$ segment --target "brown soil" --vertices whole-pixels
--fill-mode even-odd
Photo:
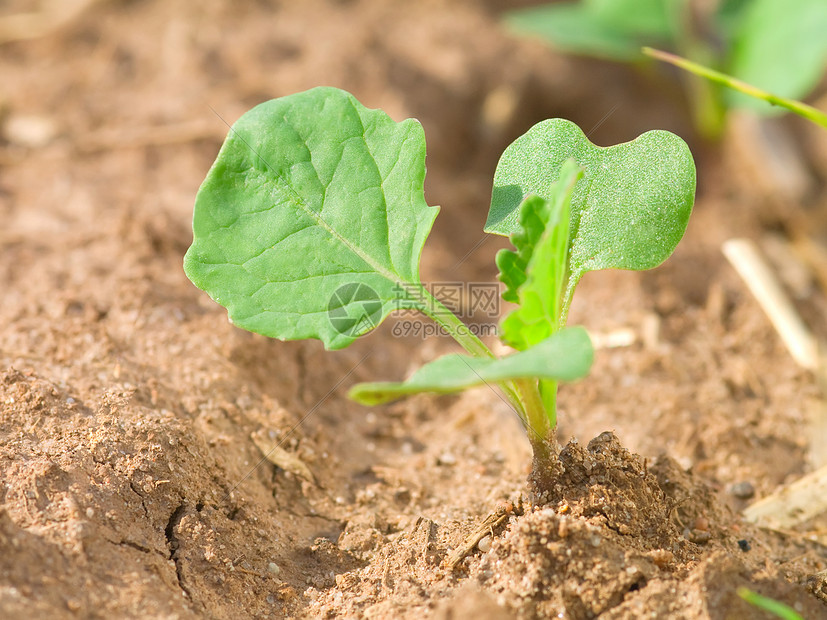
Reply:
[[[792,604],[807,618],[827,617],[827,551],[813,529],[780,533],[747,524],[738,516],[753,488],[758,498],[809,470],[808,418],[821,396],[812,378],[794,364],[754,301],[720,255],[721,240],[786,229],[791,210],[805,219],[827,206],[825,141],[794,120],[785,125],[814,158],[805,171],[810,184],[793,198],[772,184],[772,165],[758,160],[752,172],[733,148],[703,146],[693,139],[679,93],[663,75],[561,57],[537,44],[508,38],[496,25],[497,2],[400,1],[204,2],[115,0],[93,3],[75,19],[34,38],[1,44],[0,260],[0,615],[9,618],[113,617],[624,618],[761,618],[734,593],[742,585]],[[493,281],[497,240],[482,235],[493,166],[505,144],[538,119],[563,115],[581,124],[598,144],[616,143],[658,126],[690,138],[698,156],[700,190],[688,237],[668,264],[648,274],[605,272],[585,278],[570,318],[600,335],[626,327],[639,336],[633,345],[600,350],[591,377],[561,391],[561,473],[547,505],[531,507],[524,498],[529,449],[519,422],[497,396],[484,388],[456,397],[419,397],[372,411],[348,401],[343,394],[355,380],[402,377],[416,365],[452,348],[444,339],[393,338],[392,321],[344,352],[326,353],[317,342],[283,343],[241,332],[182,273],[194,195],[230,123],[254,103],[321,84],[345,87],[370,106],[423,120],[429,146],[428,202],[445,205],[423,259],[429,281]],[[504,517],[452,571],[445,560],[489,513]],[[824,336],[825,295],[810,283],[799,301],[803,313]],[[13,15],[37,3],[11,2],[0,6],[0,35]],[[262,455],[278,444],[273,463]]]

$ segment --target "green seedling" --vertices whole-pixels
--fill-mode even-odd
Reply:
[[[740,597],[755,607],[765,611],[783,620],[803,620],[802,616],[789,606],[774,599],[759,594],[745,587],[739,587],[737,593]]]
[[[575,285],[586,271],[608,268],[649,269],[669,257],[685,231],[694,198],[696,168],[683,140],[665,131],[648,132],[631,142],[607,148],[594,147],[574,124],[560,119],[541,122],[507,148],[498,164],[486,231],[510,237],[516,249],[501,251],[496,257],[507,300],[519,304],[500,324],[502,339],[517,351],[499,358],[457,317],[429,292],[419,276],[419,257],[438,211],[424,199],[425,143],[422,126],[412,118],[397,124],[380,110],[367,109],[345,90],[323,87],[266,102],[246,113],[232,128],[197,196],[193,221],[194,241],[183,262],[189,279],[227,309],[230,320],[239,327],[282,340],[319,339],[327,349],[341,349],[380,324],[394,310],[416,310],[435,321],[468,352],[448,355],[423,366],[406,381],[358,384],[349,393],[358,402],[376,404],[418,392],[451,393],[477,385],[499,386],[525,424],[534,452],[535,481],[551,468],[550,442],[556,422],[556,384],[586,376],[594,358],[590,339],[583,327],[565,327]]]
[[[506,21],[517,33],[538,35],[563,51],[626,62],[636,62],[642,59],[640,47],[647,46],[663,48],[784,97],[796,99],[805,96],[819,83],[827,66],[827,4],[824,0],[800,0],[792,4],[786,0],[723,0],[703,6],[693,0],[582,0],[514,11],[507,14]],[[692,78],[685,84],[699,130],[709,137],[717,137],[722,129],[726,110],[733,107],[746,107],[770,115],[774,109],[736,92],[723,91],[704,81]]]

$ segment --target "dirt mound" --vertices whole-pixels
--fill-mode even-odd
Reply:
[[[471,571],[477,581],[494,595],[496,601],[521,617],[612,618],[703,618],[748,617],[756,612],[735,594],[739,586],[752,586],[767,595],[795,601],[795,607],[815,617],[824,610],[814,602],[803,587],[793,588],[765,574],[766,568],[745,559],[753,545],[764,544],[761,533],[743,527],[727,509],[721,507],[710,490],[667,457],[660,458],[648,469],[644,459],[625,450],[611,433],[605,433],[591,441],[586,449],[572,442],[559,455],[563,472],[547,506],[538,507],[516,521]]]
[[[529,506],[520,501],[510,506],[508,519],[495,527],[453,571],[449,565],[452,551],[461,545],[473,522],[441,524],[421,517],[410,528],[389,537],[380,523],[346,528],[338,544],[366,562],[364,566],[336,577],[336,588],[311,590],[311,612],[322,617],[416,617],[435,608],[436,617],[457,618],[480,614],[486,618],[638,618],[642,617],[707,618],[750,617],[757,612],[736,594],[741,586],[787,601],[807,617],[817,617],[824,610],[805,587],[807,572],[802,566],[782,573],[751,549],[775,546],[781,560],[819,552],[821,547],[790,540],[783,549],[772,535],[741,522],[704,483],[665,456],[648,468],[646,460],[625,450],[612,433],[603,433],[584,448],[576,442],[569,443],[560,453],[558,482],[543,505]],[[354,547],[354,529],[360,532]]]

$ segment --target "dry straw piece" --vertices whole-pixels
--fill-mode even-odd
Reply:
[[[809,370],[816,370],[819,365],[818,343],[799,315],[776,277],[761,255],[753,241],[745,239],[732,239],[725,242],[722,247],[723,253],[739,274],[767,315],[794,359],[802,367]]]
[[[820,344],[801,318],[773,272],[761,255],[754,242],[746,239],[731,239],[722,245],[723,253],[739,274],[767,315],[794,359],[802,367],[814,372],[823,389],[827,386],[824,360],[820,354]],[[791,484],[783,486],[774,493],[754,503],[743,511],[744,517],[749,521],[777,529],[788,529],[827,511],[827,465],[823,448],[827,443],[824,436],[827,428],[827,413],[822,403],[813,420],[811,448],[811,459],[819,468]]]

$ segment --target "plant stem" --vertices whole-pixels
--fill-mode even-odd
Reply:
[[[683,84],[689,101],[694,124],[703,138],[710,140],[719,140],[725,127],[726,112],[719,87],[695,75],[688,75]],[[680,0],[666,5],[671,8],[670,15],[675,45],[682,56],[706,63],[713,61],[713,51],[708,42],[701,37],[694,26],[696,20],[693,17],[693,0]]]
[[[535,486],[546,486],[552,471],[552,451],[551,438],[556,421],[556,390],[552,390],[552,395],[547,397],[545,403],[540,393],[537,381],[528,379],[520,379],[499,384],[512,405],[525,424],[533,455],[532,478]],[[423,313],[445,329],[448,334],[469,353],[476,357],[495,357],[492,351],[452,312],[436,298],[422,286],[418,293],[425,302],[415,306]]]
[[[529,479],[535,495],[539,496],[550,488],[550,483],[553,478],[554,466],[552,443],[554,428],[549,419],[536,381],[528,379],[514,381],[526,407],[526,417],[527,431],[532,450],[532,469]]]
[[[515,385],[522,400],[525,405],[527,429],[532,446],[539,442],[546,443],[551,427],[536,381],[528,379],[515,380]]]
[[[557,391],[558,385],[556,381],[548,380],[540,380],[538,386],[543,406],[547,416],[549,425],[552,429],[556,427],[556,419],[557,415],[556,411]]]
[[[449,335],[469,353],[476,357],[495,357],[492,351],[457,317],[443,304],[423,287],[421,291],[426,297],[428,302],[417,308],[446,330]]]
[[[531,380],[521,380],[516,383],[526,401],[528,432],[529,438],[532,449],[532,468],[529,477],[529,482],[535,502],[544,503],[548,500],[548,494],[553,488],[554,481],[559,473],[555,456],[556,452],[555,426],[552,421],[556,416],[555,406],[556,390],[553,391],[554,397],[544,400],[538,388],[538,383]]]
[[[713,84],[695,75],[690,75],[688,82],[685,87],[692,102],[692,109],[695,125],[703,138],[710,140],[718,140],[722,136],[725,125],[725,109],[722,103],[719,89]]]
[[[457,317],[443,304],[422,286],[419,292],[427,302],[417,307],[420,311],[446,330],[451,337],[470,354],[476,357],[485,357],[492,358],[496,357],[490,349]],[[517,382],[510,381],[498,384],[502,388],[511,404],[519,415],[527,424],[532,425],[529,421],[525,398],[517,386]]]
[[[775,106],[781,107],[793,112],[817,124],[827,128],[827,114],[813,107],[798,101],[771,94],[747,83],[684,58],[670,53],[644,46],[643,53],[649,56],[666,62],[721,85],[731,88]]]

